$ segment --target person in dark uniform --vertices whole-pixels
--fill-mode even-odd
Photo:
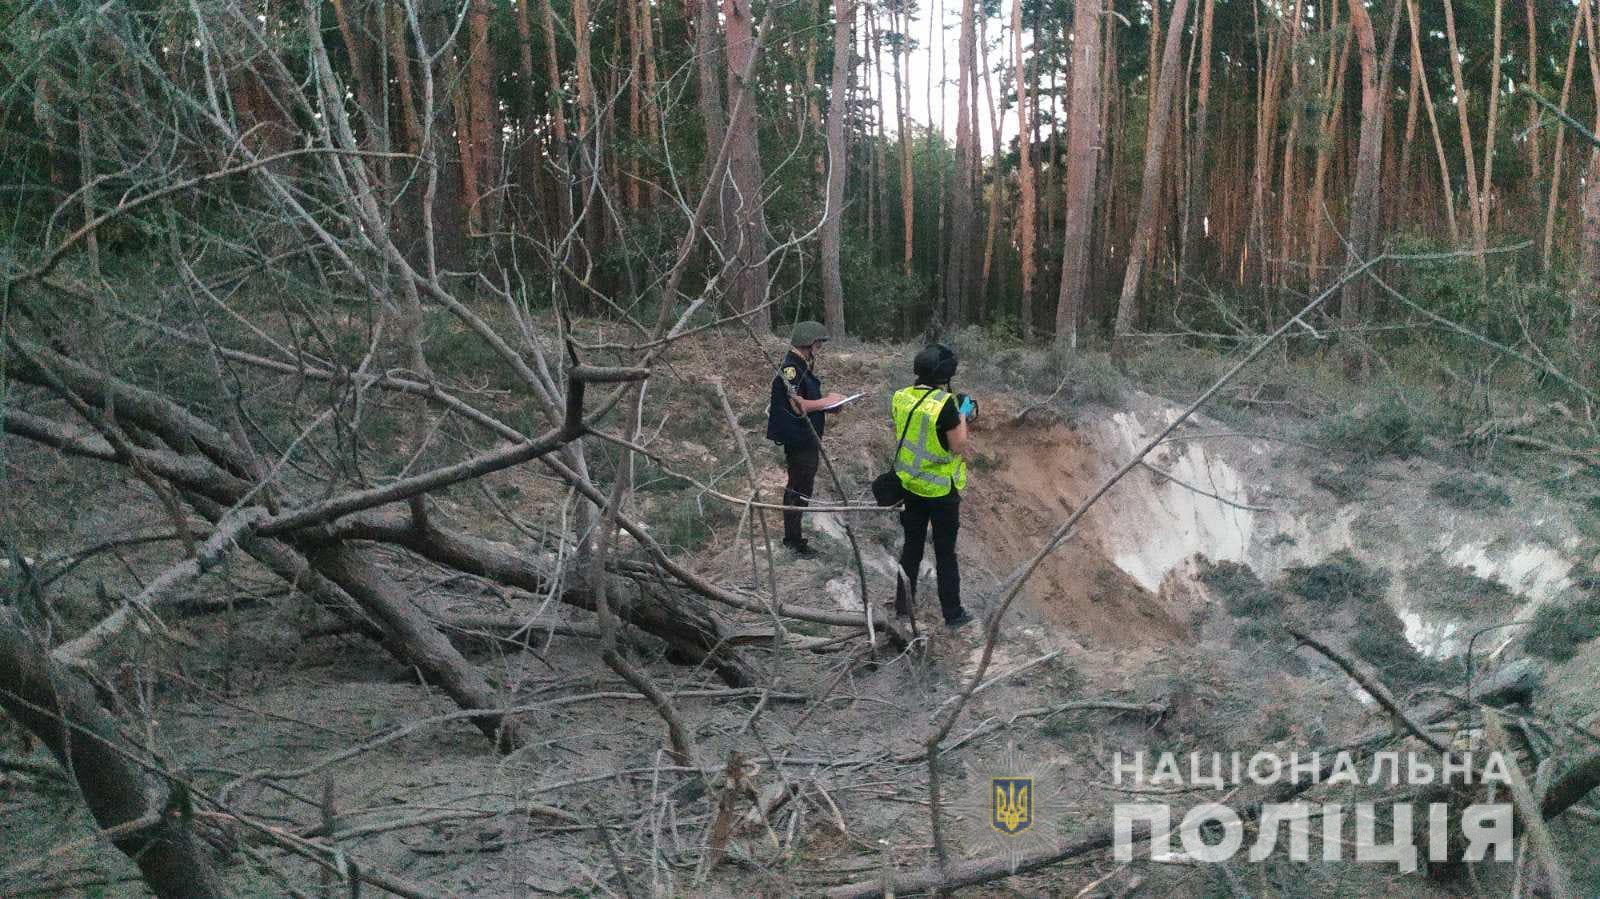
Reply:
[[[801,321],[793,329],[790,348],[773,379],[766,437],[783,447],[788,478],[783,497],[783,506],[804,508],[812,495],[820,458],[820,442],[825,426],[824,408],[842,401],[845,397],[836,393],[823,394],[819,377],[815,373],[816,355],[828,335],[825,326],[815,321]],[[784,530],[783,544],[797,555],[808,558],[816,555],[802,534],[800,510],[785,509],[783,514]]]
[[[956,545],[959,530],[961,493],[967,482],[968,419],[976,414],[976,402],[966,395],[949,392],[958,361],[954,351],[941,343],[920,350],[913,359],[915,383],[896,392],[892,399],[892,423],[898,442],[894,466],[906,493],[900,518],[904,534],[894,608],[898,617],[910,615],[930,524],[936,564],[938,596],[945,624],[953,629],[974,620],[962,605]]]

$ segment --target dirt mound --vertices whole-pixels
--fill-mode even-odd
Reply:
[[[976,463],[971,485],[964,499],[962,543],[992,569],[1002,573],[1027,560],[1075,508],[1074,502],[1093,491],[1105,464],[1094,444],[1079,432],[1059,424],[1036,426],[1006,422],[983,430],[983,458]],[[1186,626],[1159,596],[1146,589],[1113,562],[1093,512],[1080,527],[1080,532],[1047,558],[1025,588],[1024,595],[1047,621],[1070,629],[1079,640],[1105,646],[1127,646],[1170,643],[1185,638]]]

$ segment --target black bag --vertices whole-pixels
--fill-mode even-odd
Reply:
[[[903,501],[907,493],[894,467],[900,448],[903,444],[915,411],[934,389],[930,387],[912,408],[891,458],[891,468],[878,476],[872,481],[871,488],[875,502],[881,507],[891,507]]]
[[[876,504],[882,507],[891,507],[903,501],[906,493],[903,485],[897,473],[892,469],[874,478],[871,488]]]

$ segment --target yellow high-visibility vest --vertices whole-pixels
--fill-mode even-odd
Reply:
[[[951,454],[940,443],[937,432],[937,421],[944,404],[954,400],[953,395],[945,391],[920,385],[897,390],[892,399],[892,413],[895,435],[906,434],[896,454],[894,468],[907,492],[926,498],[946,496],[953,489],[964,490],[966,482],[966,463],[961,457]]]

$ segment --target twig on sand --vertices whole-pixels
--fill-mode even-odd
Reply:
[[[1445,753],[1449,747],[1411,718],[1398,704],[1388,689],[1380,682],[1357,666],[1352,660],[1333,649],[1323,642],[1292,625],[1285,625],[1286,631],[1300,643],[1310,647],[1326,657],[1344,671],[1402,725],[1410,733],[1437,751]]]

